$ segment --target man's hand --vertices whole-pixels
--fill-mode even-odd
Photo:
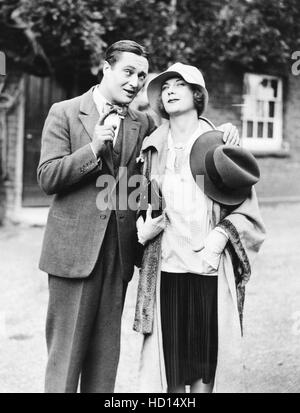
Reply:
[[[116,126],[114,125],[102,125],[96,124],[94,131],[92,142],[91,141],[92,148],[96,156],[101,156],[101,154],[105,149],[108,141],[109,142],[113,142],[113,140],[115,133]]]
[[[144,222],[143,217],[139,217],[136,224],[137,226],[138,241],[143,245],[150,240],[156,237],[159,233],[165,229],[167,222],[167,217],[164,211],[161,215],[155,218],[151,217],[152,210],[152,206],[149,204],[146,215],[146,219]]]
[[[237,127],[230,123],[225,123],[216,128],[224,133],[223,138],[224,143],[228,145],[239,145],[240,143],[239,133]]]

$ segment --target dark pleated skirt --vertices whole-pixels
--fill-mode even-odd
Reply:
[[[210,383],[214,378],[217,360],[218,335],[217,320],[217,276],[204,276],[188,273],[173,273],[161,272],[161,313],[163,344],[167,381],[169,388],[182,384],[188,385],[201,378],[204,383]]]

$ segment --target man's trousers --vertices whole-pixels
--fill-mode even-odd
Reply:
[[[98,260],[92,273],[88,278],[80,279],[70,279],[49,275],[49,301],[46,325],[46,336],[48,352],[48,360],[45,383],[45,392],[55,393],[76,392],[80,377],[80,392],[113,393],[119,357],[120,347],[121,317],[126,293],[127,283],[123,281],[119,254],[115,213],[112,212]],[[83,248],[90,248],[86,244]]]

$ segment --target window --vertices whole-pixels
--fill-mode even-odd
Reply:
[[[266,75],[262,75],[246,73],[244,79],[244,100],[242,108],[242,133],[243,145],[248,148],[253,150],[280,149],[282,140],[282,80],[277,77]]]

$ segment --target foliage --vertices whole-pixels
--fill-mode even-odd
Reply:
[[[291,53],[295,50],[300,50],[300,2],[296,0],[193,0],[7,0],[0,0],[0,49],[5,50],[10,60],[31,72],[43,74],[54,70],[70,73],[83,71],[103,63],[103,51],[107,45],[117,40],[126,38],[135,40],[143,44],[150,52],[152,70],[159,70],[176,61],[188,62],[203,68],[217,69],[225,63],[231,63],[253,70],[272,68],[283,73],[289,69]]]
[[[290,58],[293,51],[300,49],[300,3],[296,0],[265,0],[262,2],[258,0],[242,1],[227,7],[220,19],[218,23],[218,31],[223,37],[223,41],[219,43],[221,48],[220,54],[221,58],[220,60],[238,63],[242,66],[255,70],[266,69],[281,73],[285,73],[289,70],[290,62]]]
[[[107,27],[111,25],[110,17],[115,15],[115,10],[118,4],[116,0],[112,6],[110,0],[0,0],[0,48],[6,52],[10,60],[20,64],[29,71],[45,73],[55,70],[74,70],[78,68],[90,66],[93,54],[101,55],[106,44],[103,38]]]
[[[300,50],[300,2],[296,0],[233,0],[181,0],[175,1],[131,0],[123,4],[122,14],[117,21],[116,27],[122,27],[121,34],[131,38],[137,38],[149,47],[152,57],[154,69],[163,69],[170,63],[177,61],[189,62],[205,69],[217,69],[226,62],[235,64],[251,70],[271,69],[284,73],[289,70],[291,51]]]

